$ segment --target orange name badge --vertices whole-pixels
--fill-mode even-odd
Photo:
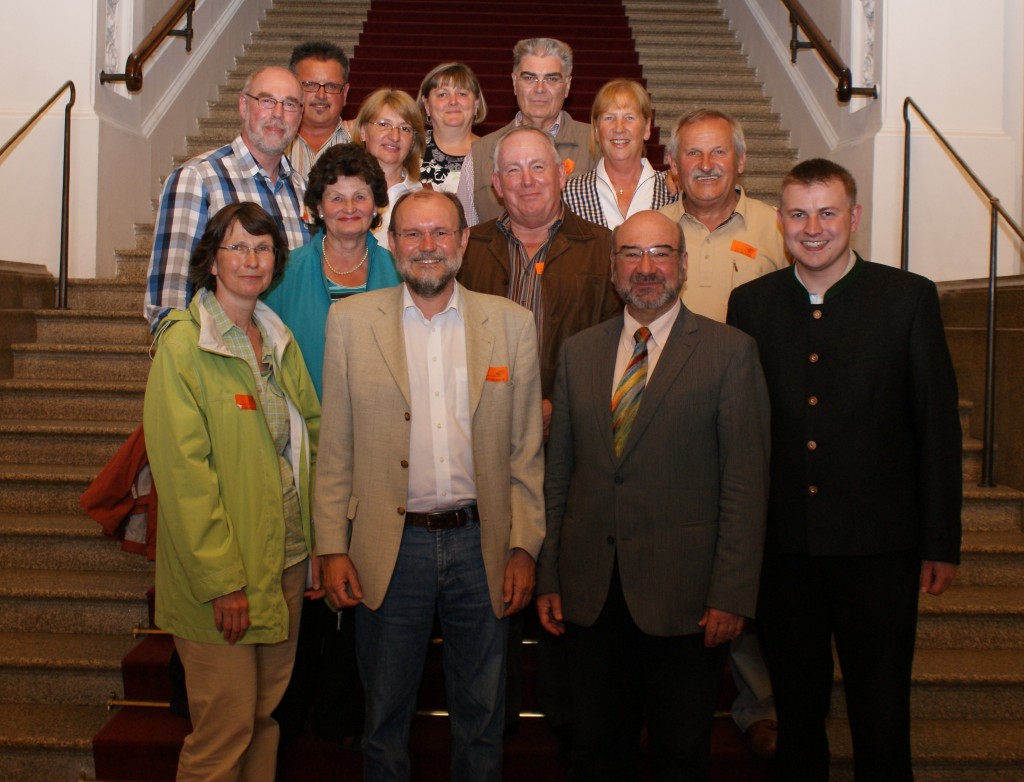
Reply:
[[[489,367],[486,376],[486,380],[490,382],[507,382],[509,378],[508,366],[502,366],[500,367]]]
[[[535,272],[537,276],[543,275],[545,264],[543,261],[534,263],[535,268]]]
[[[235,403],[238,408],[242,410],[257,410],[255,397],[245,394],[235,394]]]
[[[748,257],[748,258],[752,259],[756,258],[758,252],[757,248],[747,244],[738,240],[734,240],[730,246],[730,250]]]

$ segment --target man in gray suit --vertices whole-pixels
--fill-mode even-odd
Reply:
[[[656,212],[641,212],[626,220],[613,234],[612,279],[626,305],[624,315],[577,334],[564,343],[559,360],[545,483],[547,531],[539,562],[537,606],[544,629],[567,638],[575,712],[571,780],[635,779],[642,717],[649,722],[651,762],[656,780],[708,778],[712,714],[728,644],[755,612],[767,491],[769,413],[767,393],[754,342],[736,330],[689,312],[677,296],[685,279],[686,255],[681,226]]]
[[[388,237],[404,284],[338,301],[328,314],[324,377],[323,444],[318,454],[315,514],[316,553],[321,556],[324,589],[335,606],[356,606],[357,657],[366,695],[363,765],[366,780],[408,780],[408,733],[436,609],[444,636],[444,670],[453,737],[451,779],[466,782],[500,780],[501,769],[507,617],[525,608],[533,594],[536,559],[543,539],[543,466],[540,383],[535,329],[531,312],[505,299],[466,290],[454,281],[469,237],[459,201],[447,193],[424,191],[404,195],[395,205]]]

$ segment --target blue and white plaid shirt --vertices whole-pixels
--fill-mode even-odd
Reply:
[[[231,144],[193,158],[171,174],[165,185],[161,200],[148,274],[144,312],[152,331],[169,309],[187,309],[193,293],[188,277],[189,259],[211,216],[227,204],[244,201],[256,202],[275,218],[289,247],[294,250],[310,240],[310,231],[301,219],[305,186],[302,177],[293,170],[286,157],[282,157],[276,183],[272,183],[269,175],[252,156],[239,135]]]

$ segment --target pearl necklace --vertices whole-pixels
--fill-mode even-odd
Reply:
[[[326,233],[322,240],[322,254],[324,262],[332,273],[338,276],[342,276],[350,274],[358,270],[364,265],[368,258],[369,247],[368,243],[362,259],[356,266],[349,270],[345,271],[340,271],[334,268],[327,257],[326,244]]]

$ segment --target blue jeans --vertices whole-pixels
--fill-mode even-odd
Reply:
[[[481,550],[479,524],[473,523],[438,533],[407,525],[385,600],[376,612],[360,604],[356,611],[357,657],[366,697],[363,755],[364,781],[403,782],[410,778],[408,746],[410,728],[436,608],[442,628],[444,673],[452,736],[451,780],[482,782],[501,778],[507,620],[494,617]]]

